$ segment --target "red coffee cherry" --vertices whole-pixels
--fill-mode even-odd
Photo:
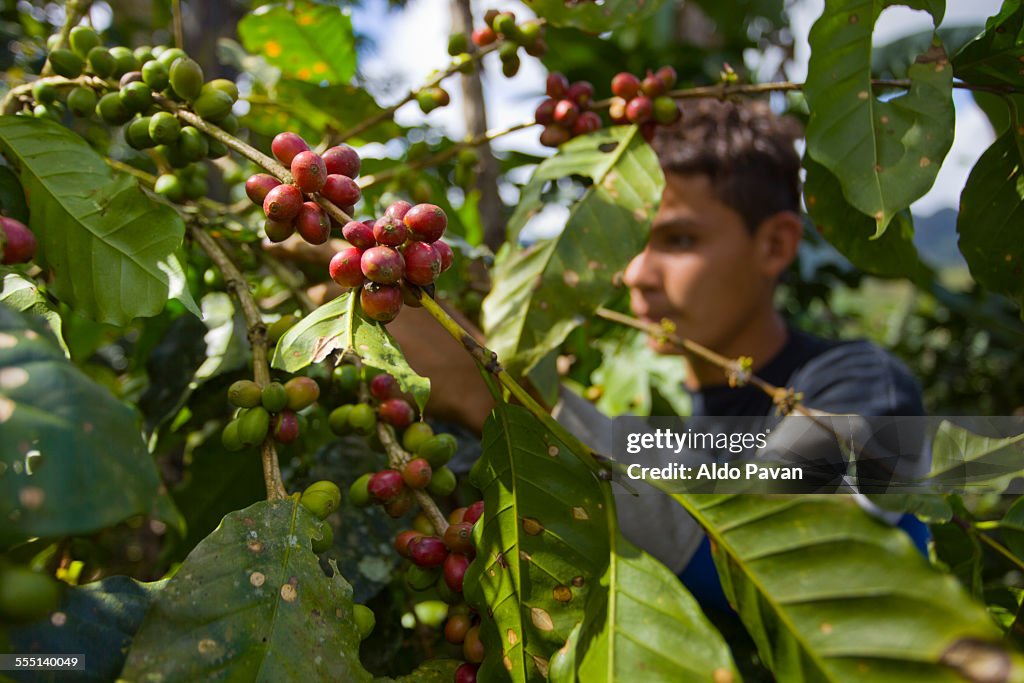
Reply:
[[[310,194],[320,191],[323,186],[328,175],[325,163],[319,155],[311,151],[304,151],[297,154],[291,162],[291,170],[295,184],[305,193]],[[342,202],[346,204],[355,202]]]
[[[652,120],[640,125],[640,132],[641,134],[647,142],[651,142],[654,138],[657,130],[657,122]]]
[[[357,221],[351,221],[342,228],[342,234],[345,240],[349,242],[352,246],[362,250],[370,248],[377,245],[373,235],[373,228],[365,223]]]
[[[397,284],[404,274],[404,260],[401,254],[393,248],[385,246],[376,246],[364,251],[361,260],[361,268],[364,275],[371,281],[382,284]]]
[[[326,243],[329,238],[331,226],[329,217],[323,209],[314,202],[305,202],[300,209],[299,213],[295,220],[295,227],[297,231],[308,243],[317,245]]]
[[[279,161],[286,166],[290,166],[295,156],[301,152],[309,151],[311,147],[298,135],[291,132],[281,132],[272,140],[271,147],[272,152]]]
[[[594,93],[594,87],[590,82],[584,81],[580,81],[571,84],[566,93],[567,98],[575,102],[581,107],[585,106],[592,100]]]
[[[404,217],[403,221],[409,230],[409,239],[426,242],[434,242],[442,236],[447,226],[447,216],[441,208],[432,204],[417,204],[410,209]]]
[[[389,516],[396,519],[402,517],[408,513],[412,508],[414,501],[412,497],[407,491],[403,491],[400,495],[395,498],[384,503],[384,510]]]
[[[346,176],[339,174],[331,174],[327,176],[323,185],[319,190],[322,196],[340,207],[350,207],[358,202],[361,197],[361,190],[356,182],[352,179]],[[346,211],[346,213],[351,213],[351,211]]]
[[[614,95],[629,101],[639,93],[641,83],[639,79],[633,74],[626,72],[620,72],[614,76],[611,82],[611,90]]]
[[[275,441],[285,444],[293,442],[298,438],[300,430],[298,419],[296,414],[293,411],[285,410],[278,415],[275,421],[274,430],[273,434]]]
[[[465,637],[466,633],[472,625],[472,620],[468,615],[462,614],[456,614],[449,617],[445,624],[444,632],[445,638],[449,643],[456,644],[461,644]]]
[[[295,185],[287,184],[282,184],[275,187],[268,192],[263,203],[263,208],[267,217],[276,221],[289,221],[297,216],[303,204],[302,192]]]
[[[446,558],[444,562],[443,576],[446,584],[452,591],[458,593],[462,592],[464,577],[470,563],[469,559],[466,555],[458,553],[450,553]]]
[[[665,89],[669,90],[674,87],[677,81],[677,74],[675,69],[671,66],[666,65],[658,69],[654,74],[662,83]]]
[[[441,256],[431,243],[419,242],[410,242],[404,249],[403,254],[405,261],[405,278],[416,285],[425,286],[433,283],[441,271]]]
[[[332,258],[329,265],[329,275],[339,285],[346,288],[360,287],[365,281],[361,268],[362,251],[354,246],[338,252]]]
[[[444,272],[452,266],[454,259],[454,253],[450,246],[445,242],[441,240],[438,240],[430,244],[439,255],[441,260],[441,267],[440,272]]]
[[[441,566],[448,554],[448,552],[442,540],[435,536],[424,536],[410,542],[408,546],[409,552],[409,559],[418,566],[428,568]]]
[[[407,427],[415,420],[415,414],[413,408],[408,402],[400,398],[392,398],[384,401],[380,404],[378,411],[380,420],[399,429]]]
[[[425,536],[422,532],[415,530],[407,530],[399,533],[396,537],[394,543],[394,548],[399,555],[405,558],[409,559],[409,544],[414,540]]]
[[[282,183],[276,178],[267,174],[260,173],[250,176],[247,180],[245,186],[246,193],[250,200],[255,204],[261,206],[268,192],[275,187]]]
[[[459,553],[468,554],[474,551],[472,536],[473,523],[464,521],[462,522],[450,524],[444,535],[444,541],[449,550],[454,553]]]
[[[353,148],[346,145],[338,145],[325,151],[322,157],[327,169],[328,174],[335,174],[345,176],[351,179],[357,178],[359,174],[361,166],[361,161],[359,155]]]
[[[264,229],[268,239],[272,242],[277,243],[284,241],[292,235],[295,231],[294,219],[282,221],[277,221],[273,219],[267,218],[264,224]]]
[[[557,72],[553,72],[548,75],[546,82],[546,93],[548,97],[555,99],[560,99],[566,95],[569,87],[569,83],[567,79],[563,74]]]
[[[535,123],[546,126],[554,122],[554,116],[556,101],[552,99],[547,99],[540,103],[535,111]]]
[[[472,42],[478,47],[484,47],[494,43],[498,38],[497,33],[489,26],[485,26],[474,30],[471,36]]]
[[[653,107],[651,99],[645,96],[638,96],[628,103],[626,109],[626,115],[628,120],[633,123],[641,124],[651,119],[653,115]]]
[[[389,501],[397,497],[404,489],[404,482],[401,473],[395,470],[390,469],[386,469],[375,473],[370,479],[367,486],[369,493],[377,500],[383,502]]]
[[[398,221],[402,221],[407,213],[413,206],[410,202],[403,200],[397,200],[389,205],[385,211],[384,215]]]
[[[649,72],[648,74],[643,80],[641,84],[641,91],[649,97],[653,98],[664,94],[666,87],[664,83],[661,79]]]
[[[454,683],[477,683],[477,674],[479,666],[471,663],[465,662],[458,667],[454,675]]]
[[[481,517],[484,511],[484,503],[482,500],[475,502],[468,507],[462,521],[473,524]]]
[[[37,249],[37,241],[35,236],[28,227],[16,219],[4,217],[0,217],[0,230],[4,235],[3,245],[0,249],[0,264],[10,265],[28,262],[35,256]]]
[[[571,132],[566,128],[558,124],[552,124],[545,127],[540,136],[540,143],[545,146],[552,147],[558,147],[568,141],[571,137]]]
[[[376,242],[381,245],[395,247],[401,245],[406,241],[408,234],[408,229],[402,221],[386,215],[377,220],[374,224],[373,232]]]
[[[464,521],[464,517],[466,512],[468,508],[464,507],[459,507],[450,512],[448,516],[448,521],[450,525],[460,523]]]
[[[374,376],[369,382],[368,387],[371,395],[379,401],[384,401],[388,399],[401,397],[402,393],[398,380],[393,376],[387,373],[382,373]]]
[[[567,99],[562,99],[556,104],[554,112],[554,118],[555,122],[567,127],[571,126],[575,122],[579,116],[580,112],[579,106],[571,100]]]
[[[596,131],[600,129],[602,125],[601,119],[597,113],[592,111],[588,111],[582,113],[573,125],[572,130],[573,136],[577,136],[582,135]]]
[[[400,311],[402,303],[401,288],[396,285],[385,285],[372,282],[363,286],[360,292],[360,303],[362,310],[366,316],[379,322],[387,323],[394,319]]]
[[[429,463],[423,458],[416,458],[406,463],[402,471],[403,480],[408,487],[414,489],[423,489],[429,484],[432,474],[432,469]]]

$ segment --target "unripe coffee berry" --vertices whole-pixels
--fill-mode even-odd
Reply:
[[[413,489],[423,489],[429,484],[432,474],[431,466],[423,458],[417,458],[406,463],[402,470],[403,479],[406,485]]]
[[[313,404],[318,399],[320,392],[319,386],[316,381],[311,378],[303,376],[299,376],[291,379],[285,383],[284,387],[288,395],[288,400],[287,407],[293,411],[300,411]]]
[[[467,632],[463,642],[463,655],[466,660],[471,663],[478,664],[483,661],[485,653],[484,646],[480,638],[479,632],[480,628],[478,625],[470,628]]]
[[[355,480],[349,489],[349,501],[354,505],[358,507],[368,507],[373,501],[368,489],[368,485],[373,473],[365,473]]]
[[[300,503],[321,520],[325,519],[341,505],[341,491],[333,482],[326,480],[320,480],[312,484],[303,491],[300,498]]]
[[[284,386],[278,382],[272,382],[263,388],[261,395],[261,402],[264,408],[272,413],[278,413],[286,408],[288,400],[288,393]]]
[[[424,591],[433,587],[437,582],[441,572],[439,568],[424,568],[413,564],[406,569],[404,578],[406,583],[409,588],[415,591]]]
[[[409,230],[409,239],[426,242],[434,242],[442,236],[447,226],[447,217],[444,211],[436,205],[424,203],[413,206],[404,216],[403,221]]]
[[[402,436],[402,445],[405,450],[411,453],[415,453],[419,446],[427,440],[434,436],[432,428],[425,422],[415,422],[406,429]]]
[[[409,513],[413,506],[414,500],[408,491],[404,491],[399,495],[383,504],[385,513],[389,516],[396,519],[404,516]]]
[[[445,638],[449,643],[458,644],[462,643],[468,630],[472,625],[472,619],[467,615],[456,614],[448,618],[445,624],[444,632]]]
[[[408,230],[403,222],[386,215],[375,221],[373,230],[374,238],[378,244],[393,247],[399,246],[405,242],[408,235]]]
[[[295,221],[295,229],[306,242],[314,245],[325,244],[329,239],[331,226],[329,216],[316,202],[303,202]]]
[[[351,410],[348,416],[348,421],[352,428],[361,434],[366,435],[370,434],[375,429],[377,418],[376,413],[371,406],[364,403],[360,403],[352,406]]]
[[[318,554],[328,551],[333,545],[333,528],[326,520],[322,520],[318,526],[318,536],[311,539],[311,548],[313,552]]]
[[[248,178],[245,184],[245,190],[248,197],[253,203],[262,207],[264,201],[268,192],[282,183],[279,180],[271,175],[259,173],[260,174],[254,174]]]
[[[414,284],[422,286],[431,285],[441,272],[441,256],[430,243],[422,242],[410,242],[403,251],[403,256],[405,260],[405,278]]]
[[[271,143],[271,149],[273,154],[280,162],[286,166],[290,166],[295,156],[302,152],[309,151],[309,145],[297,134],[290,132],[283,132],[275,136]]]
[[[447,463],[454,455],[457,449],[457,440],[451,434],[445,433],[435,435],[431,438],[426,440],[419,445],[415,452],[417,456],[426,459],[435,469]]]
[[[342,228],[342,234],[345,240],[349,242],[352,246],[362,250],[370,248],[376,245],[373,233],[373,228],[362,222],[356,221],[351,221]]]
[[[332,433],[339,436],[344,436],[352,431],[352,427],[349,421],[350,414],[353,406],[348,404],[337,407],[328,414],[328,426]]]
[[[267,217],[276,221],[290,221],[297,216],[303,204],[303,197],[299,188],[291,184],[281,184],[268,191],[263,203],[263,208]]]
[[[361,257],[361,269],[366,278],[376,283],[385,284],[395,284],[401,279],[404,273],[404,259],[400,253],[391,247],[383,246],[377,246],[366,250]]]
[[[323,186],[328,175],[324,161],[319,155],[311,151],[302,151],[295,155],[290,166],[294,182],[303,193],[314,193],[320,191]],[[355,202],[341,202],[346,204]]]
[[[374,320],[385,323],[392,321],[400,311],[402,303],[402,297],[401,288],[396,285],[380,284],[372,282],[365,285],[360,291],[360,306],[365,315]]]
[[[367,607],[356,603],[353,607],[353,614],[360,640],[365,640],[372,632],[375,626],[375,614]]]
[[[171,86],[177,94],[189,101],[196,99],[200,93],[204,82],[203,71],[198,63],[187,57],[182,57],[171,65],[169,73]]]
[[[325,151],[322,157],[327,169],[328,174],[337,174],[353,179],[357,178],[360,172],[361,162],[359,155],[354,149],[346,145],[338,145]]]
[[[350,206],[356,204],[361,197],[361,191],[357,183],[352,179],[346,176],[339,174],[331,174],[326,177],[325,181],[319,191],[323,197],[340,207]]]
[[[464,577],[470,563],[469,558],[464,554],[452,552],[446,558],[443,567],[443,574],[445,582],[452,591],[458,593],[462,592],[463,587]]]
[[[399,398],[393,398],[383,401],[379,406],[378,411],[380,420],[398,429],[402,429],[409,426],[415,418],[415,414],[411,405],[403,399]]]
[[[681,116],[681,111],[674,99],[668,96],[659,96],[653,102],[653,117],[656,122],[663,125],[669,125],[678,121]]]
[[[150,118],[149,133],[150,137],[155,144],[169,144],[177,140],[181,129],[180,123],[175,116],[167,112],[157,112]],[[109,97],[109,94],[101,98],[101,102]]]
[[[335,253],[329,264],[329,275],[340,286],[346,288],[352,288],[361,286],[365,279],[361,269],[361,263],[362,251],[354,246]]]
[[[375,473],[371,477],[368,483],[368,490],[371,496],[382,502],[386,502],[395,498],[404,490],[404,482],[401,473],[395,470],[390,469],[386,469]]]
[[[441,566],[448,554],[446,547],[441,539],[435,536],[423,536],[411,541],[408,546],[409,559],[420,567],[431,568]]]
[[[456,478],[453,471],[447,467],[443,466],[434,469],[432,478],[426,490],[433,496],[440,498],[447,497],[453,493],[457,485]]]
[[[261,404],[261,390],[258,384],[251,380],[238,380],[229,387],[227,394],[229,402],[236,407],[247,408],[252,408]]]

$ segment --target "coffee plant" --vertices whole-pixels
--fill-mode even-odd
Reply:
[[[813,27],[807,82],[762,81],[734,69],[748,49],[792,51],[781,3],[532,0],[454,22],[447,66],[398,99],[359,75],[354,16],[330,3],[263,4],[232,17],[244,3],[138,3],[110,3],[113,24],[99,32],[89,0],[72,0],[62,7],[7,3],[0,153],[0,652],[85,658],[76,680],[105,681],[742,681],[1024,681],[1024,504],[1006,493],[1022,470],[1021,436],[994,440],[944,425],[928,480],[944,482],[955,449],[974,467],[972,492],[904,495],[879,502],[932,525],[931,560],[922,558],[902,532],[877,522],[848,496],[670,494],[705,530],[732,615],[707,614],[670,570],[619,532],[611,477],[618,466],[549,416],[561,382],[612,414],[686,414],[677,359],[654,356],[641,341],[644,332],[687,344],[669,329],[626,316],[621,272],[644,245],[666,181],[649,142],[659,126],[684,125],[687,99],[777,97],[806,127],[804,199],[817,244],[830,244],[836,260],[804,267],[784,284],[793,314],[813,329],[872,331],[867,316],[840,310],[834,290],[874,282],[908,284],[917,297],[903,315],[899,350],[922,379],[957,389],[926,391],[932,412],[1020,411],[1024,245],[1022,222],[1024,5],[1010,0],[983,26],[957,30],[943,25],[944,0],[828,1]],[[909,206],[931,188],[953,141],[955,90],[975,96],[999,134],[972,170],[961,195],[957,229],[970,283],[953,292],[918,252]],[[414,318],[417,324],[450,335],[477,366],[495,401],[480,437],[430,414],[431,379],[413,369],[388,326]],[[541,60],[548,78],[532,119],[488,131],[477,114],[465,139],[450,139],[429,125],[399,126],[394,113],[409,104],[429,115],[487,69],[515,78],[525,60]],[[895,4],[927,12],[936,30],[883,47],[872,42],[881,11]],[[547,158],[491,151],[493,140],[525,129],[552,152]],[[529,237],[533,218],[558,207],[564,219],[556,236]],[[217,18],[226,29],[218,47],[205,31],[186,46],[183,28]],[[698,18],[717,31],[691,44],[671,31]],[[59,680],[59,674],[9,669],[0,680]],[[526,177],[532,172],[507,210],[495,189]],[[734,385],[750,381],[747,364],[720,362]],[[778,403],[799,411],[798,395]],[[979,377],[975,389],[952,377]]]

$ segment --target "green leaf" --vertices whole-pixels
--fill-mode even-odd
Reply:
[[[453,679],[455,671],[462,662],[459,660],[443,659],[426,660],[410,674],[396,678],[375,678],[373,683],[450,683]]]
[[[49,618],[11,629],[10,638],[15,651],[27,655],[39,655],[59,653],[74,653],[85,654],[85,671],[74,674],[75,680],[93,683],[106,683],[117,679],[122,669],[128,648],[152,601],[166,582],[141,583],[124,576],[115,576],[82,586],[67,589],[57,611],[64,615],[65,619],[58,627]]]
[[[937,429],[932,446],[932,467],[924,481],[937,487],[958,490],[966,489],[971,492],[991,492],[1000,493],[1006,489],[1014,478],[1024,475],[1024,433],[1002,438],[996,438],[980,435],[944,420]]]
[[[288,5],[266,5],[245,16],[238,24],[239,37],[247,50],[261,55],[271,64],[279,68],[286,76],[313,83],[326,82],[334,84],[347,83],[355,73],[356,63],[355,40],[350,15],[335,6],[305,2],[295,2]]]
[[[524,4],[553,25],[563,27],[573,27],[591,33],[598,33],[634,23],[648,16],[659,9],[665,0],[604,0],[600,2],[566,2],[562,0],[523,0]]]
[[[562,147],[558,154],[539,165],[509,223],[510,235],[518,235],[527,222],[544,207],[542,195],[546,186],[569,175],[584,175],[593,181],[571,208],[566,226],[558,237],[542,240],[524,248],[508,242],[499,253],[493,276],[493,289],[483,303],[483,325],[492,349],[513,374],[523,374],[562,342],[568,334],[614,294],[615,285],[631,258],[643,248],[664,184],[664,177],[655,154],[639,135],[637,127],[617,127],[574,139]]]
[[[2,288],[0,286],[0,302],[17,311],[40,316],[46,319],[58,343],[66,356],[70,354],[62,334],[62,321],[58,312],[52,304],[39,291],[38,287],[34,282],[15,272],[7,272],[3,276]],[[5,273],[6,269],[0,267],[0,273]]]
[[[50,336],[50,329],[4,307],[0,307],[0,445],[0,519],[0,548],[35,537],[54,537],[93,533],[139,514],[151,514],[180,528],[180,517],[166,496],[155,465],[143,442],[134,412],[73,366]]]
[[[650,415],[652,408],[652,392],[656,390],[660,392],[678,415],[688,415],[691,411],[691,398],[683,389],[686,370],[678,358],[656,353],[647,343],[647,334],[630,334],[622,340],[598,342],[603,356],[602,364],[591,374],[593,385],[600,385],[602,389],[601,395],[595,405],[604,415],[615,416],[626,414],[639,415]]]
[[[1023,674],[1020,657],[999,641],[1001,635],[981,605],[971,600],[954,578],[933,570],[902,531],[883,524],[861,510],[850,497],[838,496],[675,495],[708,533],[724,591],[757,645],[761,659],[781,681],[862,681],[902,683],[911,679],[933,682],[962,682],[961,673],[984,664],[1007,674],[994,680],[1018,680]]]
[[[925,287],[934,278],[931,269],[921,261],[913,241],[913,221],[908,211],[902,211],[896,214],[893,225],[876,239],[876,224],[872,219],[856,211],[847,201],[837,178],[822,165],[805,155],[803,163],[807,173],[804,189],[805,201],[809,215],[821,235],[827,240],[856,267],[865,272],[881,277],[905,277]]]
[[[1024,559],[1024,498],[1019,498],[1010,508],[1000,522],[1000,532],[1007,547],[1020,559]]]
[[[1024,156],[1021,138],[1016,134],[1015,126],[1010,126],[982,155],[972,170],[962,193],[957,224],[960,248],[976,281],[991,290],[1013,298],[1019,307],[1024,308],[1024,241],[1019,238],[1024,220],[1021,203],[1024,198],[1024,177],[1021,172]]]
[[[402,390],[413,395],[421,411],[425,406],[430,392],[430,381],[411,369],[397,344],[383,325],[368,319],[358,310],[356,293],[346,292],[304,317],[289,330],[278,343],[272,362],[274,368],[293,373],[313,363],[321,362],[335,351],[352,352],[359,356],[364,364],[392,374],[398,380]]]
[[[53,275],[52,292],[77,312],[98,321],[121,326],[138,317],[154,316],[161,311],[169,298],[177,298],[196,315],[200,314],[188,291],[182,267],[176,252],[183,242],[184,223],[172,208],[149,199],[130,176],[112,173],[101,157],[80,137],[54,122],[26,117],[0,116],[0,149],[19,169],[20,178],[29,199],[30,225],[41,244],[37,261]]]
[[[889,5],[902,4],[929,11],[938,25],[944,3],[938,0],[891,2],[879,0],[856,0],[841,2],[831,0],[812,28],[809,37],[812,50],[805,93],[811,113],[807,130],[807,153],[836,176],[850,205],[874,220],[876,236],[882,234],[894,216],[921,196],[933,185],[937,172],[952,143],[955,119],[952,96],[952,72],[943,46],[937,41],[909,67],[910,90],[884,102],[875,96],[871,81],[872,32],[880,12]]]
[[[727,644],[704,615],[695,599],[668,568],[627,541],[620,533],[616,532],[608,568],[600,583],[607,591],[592,591],[581,640],[586,646],[578,672],[580,680],[590,683],[634,680],[640,670],[645,680],[670,681],[740,681]]]
[[[998,13],[987,20],[984,32],[957,52],[952,59],[955,76],[972,84],[1019,87],[1024,84],[1020,71],[1020,60],[1024,55],[1024,43],[1021,39],[1024,28],[1024,7],[1019,0],[1006,0]]]
[[[470,566],[465,579],[466,598],[476,606],[487,606],[482,634],[487,654],[479,674],[480,680],[540,680],[546,671],[550,657],[564,644],[574,626],[582,620],[588,592],[595,587],[606,566],[608,554],[608,527],[601,485],[586,466],[522,407],[500,404],[484,424],[483,453],[471,472],[471,480],[482,492],[486,512],[477,546],[477,558]]]
[[[263,501],[227,516],[218,528],[194,550],[156,598],[132,644],[122,676],[127,680],[238,681],[368,681],[372,679],[358,661],[359,636],[354,623],[351,587],[339,573],[326,577],[310,547],[310,540],[317,532],[318,520],[298,503],[297,497],[282,501]]]
[[[29,223],[29,214],[22,186],[14,172],[8,166],[0,166],[0,209],[4,215],[15,219],[25,224]]]

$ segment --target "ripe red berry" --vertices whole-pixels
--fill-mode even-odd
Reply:
[[[4,217],[0,219],[0,230],[6,239],[0,241],[3,245],[0,249],[0,264],[9,265],[28,262],[35,256],[37,248],[37,241],[35,236],[28,227],[19,221],[11,218]]]
[[[289,238],[295,231],[294,219],[279,221],[269,218],[267,218],[264,224],[264,229],[268,239],[272,242],[277,243],[281,242]]]
[[[404,249],[403,254],[405,261],[405,278],[410,282],[417,285],[424,286],[433,283],[441,271],[441,255],[431,244],[423,242],[410,242]]]
[[[400,495],[395,498],[384,503],[384,510],[389,516],[396,519],[404,516],[411,510],[414,501],[411,495],[407,491],[403,491]]]
[[[409,544],[414,540],[425,536],[422,532],[415,530],[406,530],[399,533],[396,537],[394,543],[394,548],[399,555],[405,558],[409,558]]]
[[[341,207],[351,206],[358,202],[361,197],[361,191],[357,183],[349,177],[338,174],[330,174],[326,178],[324,183],[320,190],[321,195],[333,203]]]
[[[464,521],[464,517],[467,510],[467,507],[459,507],[461,508],[456,508],[450,512],[448,516],[448,520],[449,524],[456,524],[460,523]]]
[[[404,223],[385,214],[374,223],[373,234],[375,239],[378,244],[386,246],[395,247],[400,245],[407,240],[408,230]]]
[[[280,443],[286,444],[294,441],[298,438],[300,429],[297,416],[292,410],[285,410],[276,417],[273,435],[275,440]]]
[[[566,96],[568,99],[572,100],[582,107],[589,103],[592,99],[594,94],[594,87],[590,82],[584,81],[581,81],[571,84],[567,91]]]
[[[614,76],[611,82],[611,91],[616,96],[628,100],[633,98],[638,94],[640,87],[640,80],[634,75],[627,72],[620,72]]]
[[[650,98],[641,95],[635,98],[628,103],[626,107],[626,117],[631,123],[641,124],[651,119],[653,115],[653,106]]]
[[[652,120],[639,125],[641,134],[647,142],[651,142],[654,138],[657,130],[657,122]]]
[[[447,243],[441,240],[437,240],[431,244],[431,245],[439,255],[441,262],[440,272],[442,273],[449,269],[453,263],[454,257],[453,251]]]
[[[403,468],[402,473],[405,484],[409,487],[415,489],[421,489],[426,487],[430,482],[432,475],[432,469],[429,463],[423,458],[415,458],[407,463]]]
[[[289,221],[297,216],[303,204],[302,192],[293,184],[282,184],[275,187],[268,192],[263,203],[263,208],[267,217],[276,221]]]
[[[552,147],[558,147],[570,139],[571,135],[569,129],[557,124],[552,124],[545,127],[540,136],[540,143],[545,146]]]
[[[464,577],[470,563],[469,559],[466,555],[452,552],[447,556],[444,563],[443,576],[446,584],[452,591],[457,593],[462,592]]]
[[[370,394],[379,401],[384,401],[388,399],[401,397],[402,393],[398,380],[393,376],[387,373],[381,373],[373,377],[368,384]]]
[[[364,275],[371,281],[382,284],[397,284],[404,274],[404,260],[401,254],[393,248],[385,246],[377,246],[366,250],[361,257],[361,268]]]
[[[312,193],[320,191],[323,186],[328,175],[325,163],[319,155],[311,151],[304,151],[297,154],[291,162],[291,170],[295,184],[305,193]],[[353,202],[341,202],[345,203],[355,203]]]
[[[458,667],[454,675],[454,683],[477,683],[477,673],[479,666],[471,663],[465,662]]]
[[[379,406],[378,411],[380,420],[399,429],[403,429],[409,426],[415,420],[415,414],[411,405],[403,399],[399,398],[393,398],[383,401]]]
[[[295,220],[295,228],[305,241],[311,244],[317,245],[326,243],[329,238],[331,225],[329,217],[323,209],[314,202],[305,202],[300,209],[299,213]]]
[[[250,200],[255,204],[261,206],[268,192],[275,187],[282,183],[276,178],[267,174],[254,174],[247,179],[245,186],[246,193]]]
[[[420,538],[412,540],[409,544],[409,559],[418,566],[428,568],[433,567],[437,567],[442,565],[448,553],[443,541],[439,538],[435,536],[423,536]]]
[[[483,514],[484,510],[484,502],[482,501],[477,501],[469,506],[466,510],[463,521],[472,524],[476,522]]]
[[[484,47],[494,43],[498,37],[494,29],[489,26],[485,26],[474,30],[471,36],[472,42],[478,47]]]
[[[404,200],[397,200],[389,205],[385,211],[384,215],[398,221],[402,221],[407,212],[414,206],[409,202]]]
[[[409,230],[409,239],[426,242],[434,242],[442,236],[447,226],[447,216],[441,208],[432,204],[416,204],[406,214],[403,221]]]
[[[289,132],[281,132],[272,140],[271,149],[273,154],[283,165],[290,166],[295,156],[301,152],[307,151],[310,149],[308,145],[299,135]]]
[[[338,145],[325,151],[322,157],[327,169],[328,174],[335,174],[345,176],[352,179],[358,177],[361,165],[361,161],[357,152],[352,148],[346,145]]]
[[[386,323],[394,319],[400,311],[402,303],[401,287],[394,285],[385,285],[371,282],[363,286],[360,292],[360,305],[365,315],[376,321]]]
[[[655,72],[655,76],[661,81],[665,89],[669,90],[674,87],[677,81],[677,74],[675,69],[671,66],[666,65],[661,67]]]
[[[559,99],[565,96],[570,84],[567,79],[563,74],[557,72],[553,72],[548,75],[546,82],[546,94],[553,99]]]
[[[652,98],[661,95],[665,92],[666,87],[660,78],[648,72],[648,74],[643,80],[641,84],[641,91],[647,96]]]
[[[567,99],[562,99],[556,104],[554,112],[554,118],[555,122],[567,127],[571,126],[575,122],[579,116],[580,112],[579,106],[571,100]]]
[[[540,103],[535,111],[535,123],[546,126],[554,122],[554,114],[556,103],[556,101],[552,99],[547,99]]]
[[[339,285],[346,288],[360,287],[364,282],[364,276],[361,269],[361,261],[362,251],[354,246],[335,253],[329,264],[330,277]]]
[[[345,240],[358,249],[363,250],[373,247],[376,243],[373,234],[373,228],[365,223],[357,221],[351,221],[342,228],[342,234]]]
[[[472,532],[473,524],[468,522],[463,521],[455,524],[450,524],[444,535],[444,541],[451,552],[468,554],[474,552],[474,547],[472,539]]]
[[[401,473],[395,470],[390,469],[386,469],[375,473],[371,477],[367,485],[367,489],[372,496],[379,501],[386,502],[395,498],[404,490],[404,483]]]
[[[582,113],[573,125],[572,130],[573,136],[577,136],[582,135],[596,131],[600,129],[602,124],[600,117],[596,112],[590,111]]]

